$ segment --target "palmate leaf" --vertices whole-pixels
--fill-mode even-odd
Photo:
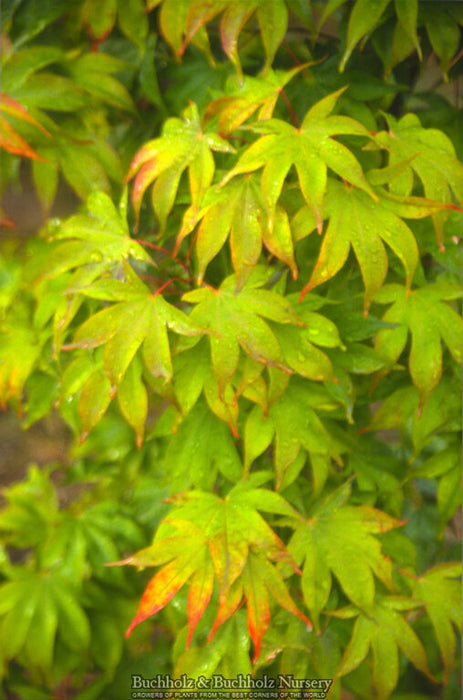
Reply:
[[[366,179],[360,164],[350,150],[332,138],[336,135],[349,134],[370,138],[369,132],[358,122],[346,116],[330,115],[336,104],[338,97],[344,92],[344,88],[324,98],[309,109],[299,129],[281,120],[273,119],[253,125],[252,130],[263,135],[241,155],[235,167],[231,169],[222,181],[222,186],[238,174],[252,172],[263,167],[261,183],[263,196],[269,208],[269,225],[272,229],[275,206],[290,168],[295,165],[302,193],[308,205],[314,213],[318,230],[321,231],[323,220],[323,203],[327,182],[327,173],[328,167],[351,184],[363,190],[375,200],[378,198]]]
[[[220,134],[228,134],[234,131],[259,109],[257,116],[258,121],[269,119],[272,117],[278,99],[281,95],[284,86],[296,75],[308,65],[304,64],[290,71],[270,70],[257,78],[250,76],[244,76],[241,80],[233,75],[227,82],[227,95],[214,100],[207,106],[204,117],[205,123],[219,114],[218,125]]]
[[[207,287],[195,290],[184,295],[182,300],[197,304],[190,315],[191,319],[210,331],[210,340],[212,364],[221,396],[237,370],[241,347],[244,352],[256,361],[291,373],[291,369],[283,362],[279,343],[269,326],[262,320],[261,316],[281,324],[304,324],[298,318],[291,305],[285,298],[272,291],[261,289],[245,288],[236,294],[236,278],[233,276],[226,279],[218,290]]]
[[[404,265],[407,289],[411,285],[418,262],[418,248],[414,235],[402,218],[420,219],[445,208],[446,204],[415,197],[401,198],[388,195],[378,187],[375,189],[377,196],[376,202],[360,190],[330,179],[324,206],[329,222],[315,267],[309,280],[301,292],[301,299],[310,290],[333,277],[345,265],[351,245],[358,260],[365,288],[364,314],[367,314],[372,299],[385,280],[388,268],[388,257],[383,241],[390,247]]]
[[[290,541],[288,548],[298,564],[304,563],[302,577],[302,587],[305,603],[310,611],[316,628],[319,629],[319,616],[326,606],[332,587],[332,575],[334,574],[345,594],[353,603],[368,614],[372,614],[375,609],[374,599],[375,595],[374,576],[378,577],[385,586],[392,590],[392,565],[390,559],[382,554],[380,542],[373,536],[400,526],[402,523],[381,511],[368,506],[357,506],[345,505],[351,493],[350,484],[345,484],[319,504],[312,516],[300,523]]]
[[[439,433],[457,432],[460,428],[461,410],[461,397],[453,391],[455,378],[450,375],[442,378],[421,409],[419,390],[414,386],[409,384],[389,394],[374,413],[369,425],[361,432],[397,429],[410,431],[414,449],[412,459],[415,460],[425,447]],[[446,485],[438,488],[438,509],[445,524],[453,514],[461,499],[461,490],[456,485],[459,470],[455,461],[456,472],[452,467],[452,447],[447,450],[440,450],[421,465],[416,474],[425,478],[435,478],[447,472]],[[454,459],[458,461],[458,457],[454,453]],[[414,478],[415,471],[409,477]]]
[[[401,196],[409,196],[412,192],[416,176],[421,181],[427,198],[449,204],[454,198],[458,204],[463,204],[463,165],[457,160],[452,142],[442,131],[435,129],[426,129],[422,127],[419,118],[413,114],[408,114],[398,121],[388,113],[387,118],[389,129],[376,134],[375,140],[380,146],[388,149],[390,166],[409,160],[409,165],[389,183],[390,191]],[[432,214],[439,245],[443,250],[443,228],[449,212],[443,209]]]
[[[189,644],[197,624],[209,604],[216,579],[219,593],[219,610],[210,636],[239,606],[244,596],[247,602],[249,631],[254,644],[254,662],[258,659],[262,639],[270,623],[269,591],[278,604],[310,625],[309,621],[298,609],[290,597],[285,583],[274,564],[282,561],[298,571],[282,542],[259,514],[258,510],[285,515],[293,519],[300,516],[280,495],[240,483],[223,499],[213,494],[197,491],[182,494],[175,508],[160,526],[153,545],[118,563],[135,565],[139,567],[162,566],[148,585],[127,635],[141,622],[163,608],[189,580],[188,604]]]
[[[137,218],[138,219],[142,198],[147,188],[155,181],[152,193],[153,207],[163,230],[173,205],[182,174],[188,167],[191,199],[193,207],[198,208],[201,204],[203,196],[211,184],[215,169],[215,164],[211,151],[234,152],[233,147],[214,133],[204,133],[201,128],[198,109],[192,102],[183,114],[183,119],[171,118],[165,122],[161,137],[148,142],[136,154],[131,164],[127,177],[128,181],[135,176],[132,200]]]
[[[221,418],[217,417],[211,408],[201,398],[188,414],[180,423],[174,434],[169,436],[169,442],[165,456],[165,466],[169,473],[173,490],[185,490],[193,486],[205,490],[212,490],[216,481],[218,471],[232,482],[237,482],[242,477],[242,465],[230,429],[237,435],[236,416],[232,425],[226,426],[231,420],[224,420],[223,409]],[[189,374],[196,374],[191,372],[191,365],[189,365]]]
[[[191,206],[184,215],[182,227],[177,238],[176,251],[182,241],[193,229],[200,220],[200,224],[195,234],[198,263],[197,283],[202,282],[207,266],[224,245],[225,241],[229,238],[233,266],[238,278],[238,286],[242,286],[259,260],[263,243],[270,252],[289,266],[295,280],[297,273],[292,237],[287,213],[283,208],[277,207],[272,225],[270,224],[266,205],[257,178],[251,174],[238,177],[220,189],[206,196],[201,212]]]
[[[461,579],[461,563],[446,562],[438,565],[426,571],[424,575],[417,579],[413,592],[413,600],[421,603],[425,606],[426,611],[432,622],[444,665],[444,681],[446,681],[455,662],[456,650],[456,637],[453,625],[461,632]]]
[[[0,603],[2,655],[5,660],[16,658],[24,659],[27,664],[35,663],[45,675],[51,674],[55,661],[55,641],[58,633],[72,648],[81,652],[88,647],[90,634],[89,622],[79,602],[78,589],[67,577],[63,567],[59,566],[46,572],[28,569],[14,571],[15,578],[3,583],[0,589],[1,605]],[[73,635],[68,633],[72,627]]]
[[[275,441],[274,456],[277,489],[281,488],[286,471],[297,459],[303,449],[309,454],[335,459],[338,463],[342,463],[340,455],[342,447],[330,434],[315,410],[316,406],[323,406],[323,397],[329,405],[330,398],[327,392],[316,392],[312,395],[309,387],[305,384],[292,381],[282,397],[273,403],[266,416],[260,406],[255,406],[248,416],[245,427],[245,470],[249,469],[250,464]]]
[[[419,411],[441,379],[442,371],[442,354],[441,339],[445,343],[456,362],[461,363],[463,356],[463,320],[453,308],[445,302],[461,297],[461,289],[449,284],[435,283],[409,292],[402,285],[392,284],[386,285],[375,295],[375,301],[381,304],[392,304],[383,317],[384,321],[399,324],[393,329],[383,329],[378,332],[375,339],[375,350],[391,365],[397,362],[406,345],[409,331],[412,337],[408,364],[411,377],[420,394]]]
[[[231,385],[226,385],[224,392],[219,392],[219,388],[212,364],[210,354],[206,346],[207,340],[203,338],[187,351],[176,354],[173,360],[173,393],[166,397],[178,408],[183,418],[187,416],[203,393],[210,410],[222,421],[227,423],[234,437],[238,437],[238,427],[237,423],[239,412],[239,408],[236,396]],[[226,458],[222,463],[224,467],[230,461]],[[196,339],[186,341],[186,345],[192,344]],[[210,423],[211,418],[206,418],[206,423]],[[193,365],[196,371],[190,370]]]
[[[399,648],[415,666],[430,679],[435,680],[429,668],[424,647],[413,629],[404,618],[402,612],[416,609],[419,604],[411,599],[398,596],[380,596],[375,602],[373,611],[368,614],[352,605],[329,614],[345,619],[357,617],[351,639],[345,651],[337,673],[338,677],[345,675],[359,666],[366,657],[370,648],[373,654],[373,679],[379,700],[386,700],[390,696],[397,684],[399,673]]]
[[[66,350],[78,348],[97,348],[104,345],[103,358],[103,365],[111,386],[111,393],[115,393],[136,353],[141,346],[144,364],[153,377],[162,377],[166,383],[172,376],[172,363],[167,328],[180,335],[201,335],[207,331],[196,323],[183,312],[166,301],[159,292],[152,293],[138,278],[131,283],[113,279],[104,279],[78,291],[92,298],[112,301],[116,303],[101,310],[86,320],[77,331],[72,342],[62,348]]]
[[[131,237],[126,219],[126,209],[124,198],[118,211],[108,195],[103,192],[93,192],[88,199],[87,204],[89,215],[79,214],[70,217],[60,227],[50,230],[50,239],[57,241],[66,241],[54,249],[49,255],[43,277],[50,278],[84,265],[96,266],[100,274],[131,258],[150,265],[154,264],[152,259],[141,246]]]

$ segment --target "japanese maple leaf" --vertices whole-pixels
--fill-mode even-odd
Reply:
[[[407,196],[411,194],[415,183],[415,177],[418,177],[422,184],[427,198],[449,204],[454,197],[458,204],[463,204],[463,166],[456,157],[454,146],[450,140],[443,132],[436,129],[426,129],[422,127],[418,117],[412,114],[408,114],[398,121],[391,115],[387,115],[389,130],[378,133],[375,138],[376,142],[388,150],[390,166],[408,160],[409,164],[400,175],[390,182],[390,191],[398,195]],[[443,210],[432,214],[440,249],[443,250],[443,229],[449,211]]]
[[[441,339],[446,344],[455,361],[461,364],[463,357],[463,320],[458,314],[446,301],[461,297],[461,289],[449,284],[436,283],[411,291],[398,284],[385,285],[375,296],[375,301],[381,304],[392,304],[383,317],[384,321],[398,324],[396,328],[379,330],[375,339],[375,348],[379,355],[385,359],[390,366],[396,362],[405,348],[409,331],[412,338],[408,364],[411,377],[420,394],[420,410],[439,381],[442,374],[442,354]]]
[[[329,218],[329,222],[315,267],[309,280],[301,292],[301,299],[310,290],[334,276],[345,265],[351,245],[358,260],[365,288],[364,312],[366,316],[373,297],[383,284],[388,270],[388,257],[384,242],[389,246],[401,261],[405,270],[407,289],[411,285],[418,261],[418,248],[414,235],[403,218],[417,219],[425,217],[447,206],[438,202],[413,197],[405,198],[394,197],[377,188],[377,200],[373,200],[363,192],[337,181],[330,179],[325,204],[325,212]]]
[[[455,662],[456,650],[456,636],[453,628],[454,624],[461,631],[461,576],[462,570],[461,563],[447,562],[438,565],[430,569],[417,579],[413,591],[413,600],[423,604],[433,625],[444,666],[445,678],[447,678]]]
[[[366,179],[361,166],[351,151],[331,137],[342,134],[351,134],[369,137],[368,131],[358,122],[346,116],[330,115],[338,99],[344,88],[320,100],[307,113],[299,129],[281,120],[273,119],[253,125],[252,130],[264,135],[243,152],[237,163],[222,181],[222,186],[238,174],[251,172],[264,167],[261,182],[262,191],[270,212],[269,227],[272,227],[275,206],[290,168],[295,165],[302,193],[308,205],[314,212],[318,230],[321,231],[323,222],[323,201],[327,184],[327,169],[331,169],[348,182],[366,192],[376,201],[377,197]]]
[[[381,551],[381,544],[373,535],[388,531],[403,524],[380,510],[367,506],[357,506],[345,505],[351,490],[350,485],[346,484],[331,494],[317,506],[313,514],[303,522],[299,523],[288,547],[298,564],[304,563],[302,577],[302,589],[305,602],[312,615],[316,628],[319,628],[319,616],[327,604],[332,586],[332,575],[334,574],[345,594],[353,603],[368,614],[374,611],[375,584],[374,576],[378,577],[387,588],[392,589],[392,563]]]
[[[131,238],[126,218],[126,202],[123,198],[118,211],[108,195],[103,192],[93,192],[88,199],[87,204],[89,214],[77,214],[72,216],[57,228],[50,228],[50,238],[55,241],[65,241],[51,252],[47,260],[47,267],[43,274],[44,278],[51,278],[73,269],[86,265],[91,266],[101,273],[132,258],[150,265],[154,264],[152,259],[137,241]]]
[[[200,221],[196,234],[196,252],[198,260],[198,283],[202,282],[207,266],[224,245],[225,241],[229,238],[233,266],[238,277],[238,286],[242,286],[258,261],[260,256],[263,242],[271,253],[288,265],[292,271],[294,280],[297,276],[297,269],[294,257],[294,249],[288,217],[284,209],[277,207],[273,222],[270,227],[266,204],[256,177],[247,175],[236,178],[225,186],[206,197],[202,209],[198,212],[193,206],[185,214],[177,240],[176,250],[182,241]]]
[[[271,405],[267,417],[260,406],[255,406],[247,419],[245,430],[245,469],[258,456],[264,452],[275,439],[274,457],[276,477],[276,489],[280,488],[286,471],[297,459],[301,450],[305,450],[311,454],[328,456],[342,464],[339,444],[330,434],[314,409],[311,395],[305,384],[301,384],[291,381],[290,385],[283,395]]]
[[[227,82],[226,90],[228,94],[209,103],[205,112],[204,119],[205,123],[217,115],[219,115],[218,125],[220,134],[229,134],[236,129],[258,110],[257,119],[260,121],[270,119],[273,114],[276,103],[282,92],[284,86],[299,72],[308,65],[306,64],[290,71],[270,70],[263,75],[256,78],[251,76],[244,76],[241,80],[236,76],[231,76]]]
[[[103,365],[111,385],[111,392],[115,393],[137,351],[141,346],[144,364],[153,377],[162,377],[166,383],[172,376],[172,363],[167,328],[180,335],[200,335],[207,332],[182,311],[167,302],[159,291],[152,293],[134,274],[130,280],[125,282],[114,279],[103,279],[79,291],[92,298],[116,302],[89,317],[77,331],[72,342],[62,348],[66,350],[78,348],[96,348],[104,345]]]
[[[433,675],[429,669],[425,650],[422,643],[413,629],[404,618],[403,613],[417,608],[417,603],[411,599],[400,596],[378,596],[372,611],[368,614],[357,607],[351,605],[329,614],[342,619],[356,618],[352,636],[342,658],[337,674],[339,677],[349,673],[359,666],[366,657],[371,647],[373,657],[373,677],[378,699],[384,700],[388,698],[396,686],[399,674],[399,648],[410,660],[414,666],[435,682]]]
[[[270,623],[269,591],[280,606],[302,619],[310,626],[310,622],[298,609],[292,600],[282,577],[274,563],[284,562],[297,570],[283,543],[257,511],[261,510],[297,518],[298,514],[279,494],[263,489],[249,487],[241,482],[223,499],[213,494],[199,491],[190,492],[179,497],[179,503],[158,529],[154,544],[120,563],[142,567],[162,566],[147,586],[134,619],[127,632],[128,636],[135,626],[164,607],[188,580],[188,645],[196,627],[211,599],[215,579],[218,583],[219,605],[217,617],[210,636],[239,606],[245,596],[248,610],[248,624],[255,651],[254,662],[258,658],[262,639]]]
[[[190,193],[193,207],[199,207],[203,196],[210,185],[214,176],[215,164],[211,151],[234,152],[234,148],[214,133],[202,133],[198,110],[195,104],[191,103],[183,113],[183,119],[171,118],[165,122],[161,136],[145,144],[137,153],[132,161],[127,177],[127,181],[135,176],[132,198],[137,220],[143,196],[148,186],[155,182],[152,194],[153,207],[164,230],[167,218],[173,206],[182,173],[188,168]]]
[[[183,296],[183,300],[197,305],[189,316],[192,320],[208,329],[211,333],[210,340],[212,364],[221,396],[237,370],[240,353],[240,348],[255,361],[292,372],[282,361],[280,346],[273,332],[261,317],[283,324],[304,324],[298,318],[291,305],[286,299],[274,292],[262,289],[245,288],[236,294],[236,280],[233,276],[226,279],[218,290],[206,287],[189,292]]]

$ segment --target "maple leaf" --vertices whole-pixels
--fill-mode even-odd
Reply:
[[[397,284],[386,285],[375,295],[375,302],[382,304],[392,304],[383,317],[384,321],[397,324],[397,328],[380,330],[375,337],[375,350],[391,365],[397,362],[406,345],[409,331],[412,339],[408,365],[411,377],[420,394],[419,411],[439,382],[442,372],[442,355],[441,338],[457,363],[461,363],[463,356],[463,320],[451,306],[444,302],[461,297],[461,289],[449,284],[436,283],[411,291]]]
[[[162,377],[166,383],[172,378],[172,364],[167,329],[183,335],[200,335],[207,332],[179,309],[167,302],[158,291],[153,293],[134,275],[126,282],[114,279],[103,279],[83,288],[76,290],[92,298],[116,302],[99,311],[86,320],[77,331],[72,342],[62,347],[65,351],[77,348],[96,348],[104,345],[103,364],[110,383],[112,393],[115,393],[137,351],[141,346],[144,364],[153,377]]]
[[[332,586],[332,575],[334,574],[347,597],[357,606],[369,614],[373,614],[375,607],[374,601],[375,591],[374,575],[379,578],[387,588],[392,589],[392,566],[390,560],[382,554],[380,542],[373,536],[400,526],[402,522],[373,507],[344,505],[350,496],[351,489],[350,484],[344,484],[315,507],[314,514],[298,524],[289,544],[288,548],[298,564],[304,563],[301,583],[305,602],[312,615],[315,627],[319,629],[319,614],[326,607]]]
[[[423,604],[433,625],[444,665],[444,676],[445,682],[455,662],[456,648],[456,638],[452,623],[457,627],[461,635],[461,580],[455,580],[461,576],[461,563],[445,562],[429,569],[425,574],[417,579],[413,591],[413,600]]]
[[[301,450],[305,450],[312,455],[323,455],[331,457],[341,464],[340,452],[342,448],[325,427],[314,408],[323,404],[319,391],[312,397],[310,388],[305,384],[300,384],[292,381],[283,395],[272,404],[266,416],[260,406],[255,406],[247,418],[245,429],[245,469],[249,469],[251,462],[268,448],[274,439],[275,443],[274,457],[277,489],[281,488],[285,473],[298,457]],[[325,399],[329,404],[329,396],[326,392]]]
[[[50,254],[47,260],[47,266],[41,277],[48,278],[54,277],[66,271],[85,265],[92,265],[100,272],[105,272],[116,264],[132,258],[150,265],[154,264],[152,259],[146,252],[141,245],[131,238],[126,218],[126,203],[123,197],[118,211],[108,195],[103,192],[93,192],[86,203],[90,215],[82,214],[73,215],[58,227],[49,230],[50,239],[56,241],[68,240],[55,248]]]
[[[224,281],[219,290],[206,287],[186,293],[183,297],[184,301],[197,304],[190,315],[191,319],[202,325],[210,331],[210,341],[212,364],[221,396],[237,370],[241,348],[255,361],[289,372],[293,371],[283,363],[279,344],[273,332],[260,316],[282,324],[302,324],[288,300],[274,292],[262,289],[245,288],[236,294],[236,278],[232,276]]]
[[[254,646],[254,662],[258,660],[262,639],[270,623],[269,591],[280,606],[297,616],[310,626],[310,622],[296,607],[281,576],[274,564],[282,561],[297,570],[283,543],[257,511],[259,510],[284,515],[294,519],[300,516],[279,494],[240,483],[224,498],[200,490],[180,495],[178,503],[159,528],[153,545],[119,563],[141,567],[162,566],[149,583],[142,598],[137,612],[127,632],[127,637],[137,625],[163,608],[189,580],[188,606],[188,646],[196,627],[210,601],[216,579],[219,591],[219,609],[210,636],[210,640],[216,630],[240,605],[244,594],[248,610],[248,627]]]
[[[330,115],[336,104],[338,97],[344,92],[344,88],[324,98],[309,109],[299,129],[281,120],[273,119],[253,125],[252,130],[264,135],[243,152],[237,163],[222,180],[222,186],[238,174],[251,172],[264,167],[261,182],[262,192],[269,208],[270,229],[273,223],[273,213],[285,179],[293,164],[296,169],[302,193],[309,207],[313,210],[318,230],[321,231],[323,220],[323,199],[326,191],[328,167],[348,182],[366,192],[376,201],[377,196],[366,179],[360,164],[350,150],[332,138],[336,135],[349,134],[364,136],[369,138],[369,132],[358,122],[346,116]]]
[[[204,490],[213,488],[216,481],[218,470],[232,482],[236,482],[242,477],[242,466],[234,440],[226,423],[230,423],[222,410],[221,418],[217,417],[213,411],[204,400],[199,399],[195,405],[178,426],[174,422],[175,434],[170,431],[170,438],[165,457],[165,465],[170,474],[174,490],[188,489],[193,486]],[[237,435],[236,417],[233,415],[234,421],[230,427],[235,435]],[[197,374],[192,372],[189,364],[190,374]],[[201,438],[198,442],[198,434]]]
[[[158,138],[148,142],[139,150],[133,159],[127,177],[127,181],[135,177],[132,199],[137,221],[143,196],[148,186],[155,182],[152,193],[153,207],[164,231],[167,218],[173,206],[182,173],[188,167],[190,192],[193,207],[198,208],[213,179],[215,166],[211,151],[234,153],[233,147],[214,133],[204,133],[201,128],[197,106],[192,102],[183,113],[183,119],[171,118],[164,123],[162,135]]]
[[[29,113],[24,106],[10,96],[2,92],[0,95],[0,147],[13,154],[22,156],[37,160],[46,160],[33,149],[7,121],[1,112],[5,113],[31,124],[41,131],[47,138],[52,138],[50,133],[35,119]]]
[[[454,197],[459,204],[463,203],[463,165],[457,160],[452,142],[442,131],[435,129],[426,129],[422,127],[418,117],[413,114],[408,114],[398,121],[391,115],[387,115],[389,130],[377,133],[375,140],[380,146],[388,150],[390,165],[408,161],[408,165],[399,176],[394,178],[390,185],[390,191],[398,195],[407,196],[411,194],[416,176],[421,180],[427,198],[449,204]],[[443,251],[443,228],[449,213],[444,209],[433,214],[433,219],[439,245]]]
[[[425,674],[430,680],[435,681],[429,668],[424,647],[414,630],[403,617],[402,612],[416,609],[418,604],[413,600],[399,596],[378,596],[372,611],[368,614],[352,605],[328,614],[345,619],[357,617],[351,638],[342,658],[337,674],[339,677],[349,673],[359,666],[366,657],[371,647],[373,654],[373,680],[376,688],[377,696],[380,700],[386,700],[391,694],[397,684],[399,672],[399,649],[408,657],[415,667]]]
[[[330,179],[324,206],[329,222],[315,267],[309,280],[301,292],[301,299],[313,288],[333,277],[345,265],[351,245],[358,260],[365,288],[364,314],[367,314],[372,299],[385,280],[388,268],[388,257],[383,241],[389,246],[401,261],[405,269],[407,289],[411,285],[418,262],[418,248],[414,235],[402,217],[416,219],[423,218],[445,207],[445,204],[424,199],[411,197],[404,199],[391,196],[376,187],[377,197],[375,201],[359,190]]]
[[[294,280],[297,278],[297,269],[294,257],[294,249],[287,212],[282,207],[277,207],[272,227],[269,223],[267,207],[256,178],[245,174],[205,197],[203,208],[199,211],[193,206],[185,212],[182,227],[177,237],[176,252],[182,241],[200,221],[195,237],[198,262],[197,283],[202,282],[207,266],[220,250],[229,236],[232,262],[238,278],[238,287],[242,286],[258,262],[261,252],[263,242],[269,251],[288,265],[292,271]]]
[[[204,118],[205,123],[219,114],[218,126],[220,134],[229,134],[236,129],[258,110],[257,118],[259,122],[271,118],[278,99],[281,95],[284,86],[296,75],[309,64],[305,64],[290,71],[274,70],[269,70],[263,75],[256,78],[249,76],[242,77],[232,76],[228,79],[226,87],[228,94],[210,102],[205,111]]]

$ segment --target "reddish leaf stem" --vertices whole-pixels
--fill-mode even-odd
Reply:
[[[288,98],[283,89],[279,88],[279,94],[281,95],[285,102],[287,106],[290,113],[294,128],[299,128],[300,126],[300,122],[292,107],[292,106]]]
[[[140,239],[134,239],[137,243],[143,246],[148,247],[163,253],[167,255],[172,259],[178,263],[189,275],[190,271],[188,265],[182,261],[177,258],[176,255],[167,249],[147,241]]]
[[[180,281],[184,282],[186,281],[182,278],[178,277],[175,277],[170,279],[162,285],[154,292],[154,296],[158,295],[167,287],[173,282],[176,281]]]

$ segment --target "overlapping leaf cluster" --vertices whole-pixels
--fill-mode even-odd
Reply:
[[[124,589],[125,568],[103,568],[102,563],[158,569],[148,583],[126,634],[149,634],[147,619],[157,614],[175,637],[175,673],[285,671],[296,659],[301,677],[335,677],[338,696],[343,688],[388,699],[411,664],[427,682],[449,682],[455,667],[460,567],[420,548],[420,514],[434,498],[436,517],[424,521],[432,540],[446,532],[460,504],[457,447],[462,418],[457,394],[463,342],[458,262],[463,204],[463,168],[452,140],[426,118],[390,105],[406,90],[393,71],[411,56],[422,57],[426,35],[447,77],[455,59],[461,12],[445,2],[439,18],[416,0],[324,2],[318,12],[296,0],[261,2],[193,0],[104,1],[101,11],[85,0],[79,6],[79,31],[90,35],[94,54],[41,45],[11,49],[7,56],[2,143],[11,156],[31,157],[34,180],[44,205],[52,206],[60,171],[86,204],[66,221],[49,221],[23,264],[5,247],[0,270],[0,402],[18,407],[28,425],[57,408],[77,439],[73,479],[97,482],[117,498],[134,499],[133,524],[125,511],[94,506],[95,494],[79,498],[72,514],[59,507],[49,488],[47,513],[30,496],[48,488],[33,471],[31,489],[10,490],[0,524],[8,546],[34,548],[28,571],[6,564],[0,594],[5,664],[17,657],[25,667],[36,653],[38,675],[56,684],[51,670],[63,647],[73,647],[64,630],[72,615],[78,630],[77,650],[91,647],[87,614],[105,581]],[[223,49],[222,72],[207,97],[193,92],[182,110],[168,93],[172,74],[165,73],[165,103],[154,70],[155,43],[162,36],[184,67],[203,52],[212,66]],[[125,144],[125,172],[110,138],[107,109],[131,119],[146,98],[157,112],[152,126]],[[342,54],[324,61],[316,41],[329,18],[341,21]],[[114,57],[113,33],[137,48],[138,87],[123,74],[131,65]],[[381,61],[388,83],[381,84],[362,66],[359,44]],[[314,45],[294,48],[290,35],[302,26]],[[45,99],[52,88],[63,119],[53,118]],[[118,524],[126,532],[123,552],[111,542],[118,537]],[[155,532],[152,545],[140,534],[138,523]],[[95,122],[89,125],[89,106],[96,104]],[[105,528],[105,518],[115,517],[114,528]],[[36,539],[23,538],[26,525]],[[61,561],[69,549],[71,566]]]

